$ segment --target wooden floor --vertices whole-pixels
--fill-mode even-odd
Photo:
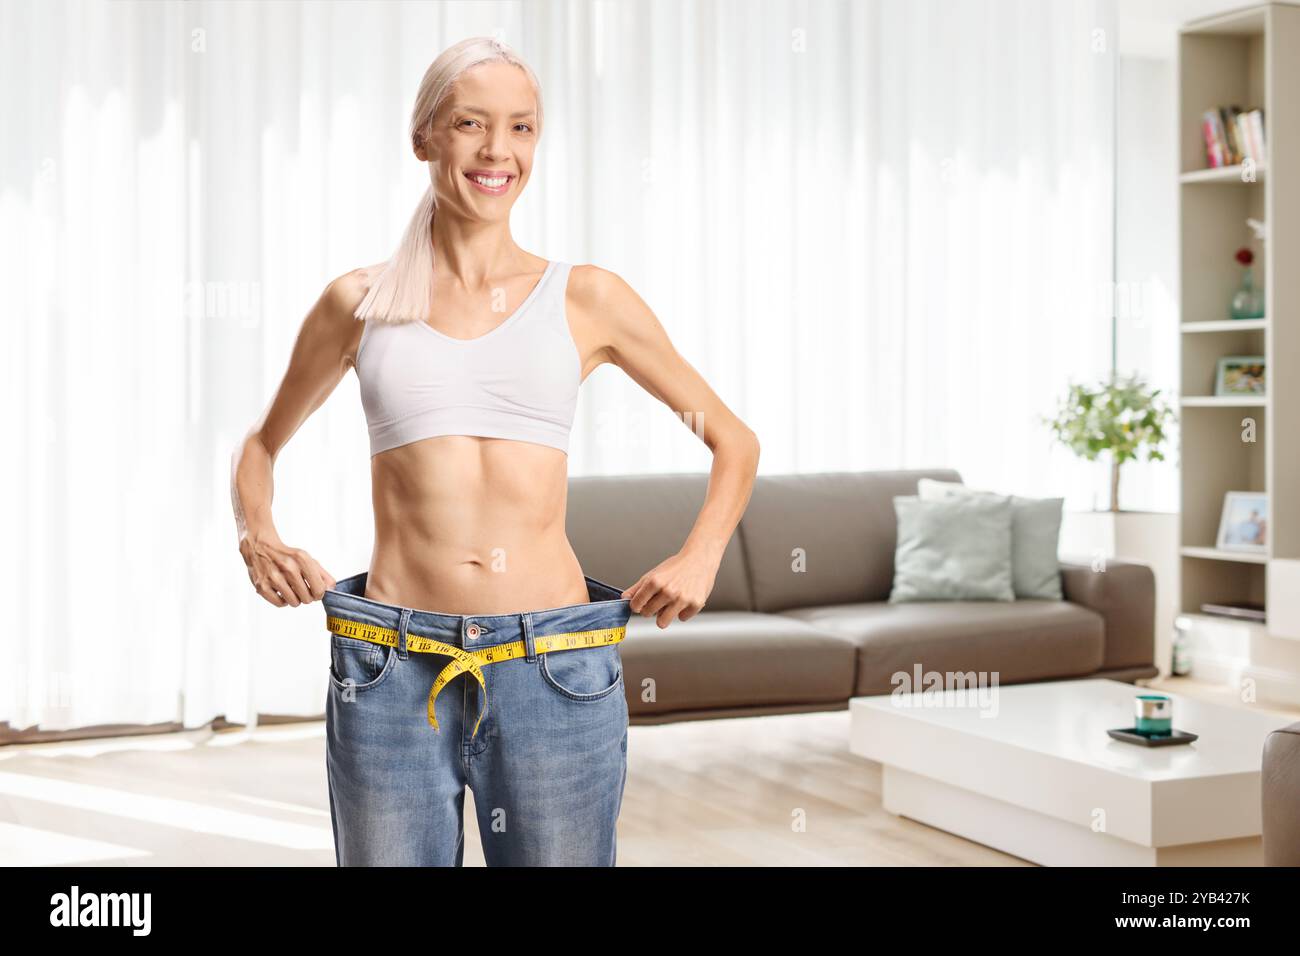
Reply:
[[[203,732],[0,747],[0,865],[335,865],[324,768],[324,723],[316,721],[218,733]],[[895,866],[930,865],[1027,866],[1025,861],[884,811],[879,798],[879,767],[847,752],[849,712],[713,720],[630,728],[628,777],[619,825],[618,865]],[[1233,692],[1188,679],[1150,681],[1153,687],[1233,704]],[[466,865],[483,865],[470,793],[466,803]]]
[[[0,748],[0,863],[7,865],[335,865],[324,768],[324,723],[319,721],[213,734],[205,732]],[[832,713],[719,720],[629,728],[628,776],[619,824],[618,865],[793,865],[1030,865],[1021,860],[888,813],[880,807],[878,768],[848,753],[848,710]],[[466,865],[483,866],[470,793],[466,805]]]
[[[1144,687],[1154,690],[1184,695],[1193,698],[1227,706],[1246,706],[1292,717],[1300,721],[1300,706],[1272,701],[1261,701],[1243,704],[1240,689],[1235,686],[1209,682],[1188,677],[1161,676],[1138,682]]]

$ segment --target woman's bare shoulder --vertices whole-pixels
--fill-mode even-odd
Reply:
[[[388,263],[380,264],[354,269],[335,278],[328,283],[308,321],[313,328],[312,338],[324,342],[329,342],[340,351],[345,367],[354,365],[358,347],[366,322],[356,319],[355,313],[374,282]]]
[[[569,290],[586,293],[599,292],[603,286],[620,278],[616,274],[597,265],[590,263],[576,263],[571,266],[570,273]]]
[[[582,313],[592,316],[601,323],[619,322],[648,310],[642,298],[623,277],[617,273],[593,264],[576,264],[572,267],[566,300]]]
[[[387,265],[386,261],[374,265],[356,268],[333,279],[326,288],[323,298],[334,314],[352,316],[368,292],[371,286]]]
[[[569,300],[581,309],[585,309],[597,314],[610,307],[625,305],[634,292],[619,274],[591,263],[572,265],[567,292]]]

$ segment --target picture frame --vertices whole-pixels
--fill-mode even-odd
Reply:
[[[1221,550],[1246,552],[1263,554],[1268,552],[1268,493],[1256,491],[1227,491],[1225,495],[1215,546]]]
[[[1246,396],[1263,397],[1266,393],[1266,370],[1265,357],[1261,355],[1236,355],[1221,357],[1217,363],[1214,396]]]

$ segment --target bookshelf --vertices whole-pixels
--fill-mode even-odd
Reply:
[[[1247,170],[1240,164],[1235,164],[1224,167],[1194,170],[1180,174],[1180,182],[1184,183],[1207,182],[1222,182],[1245,181],[1243,178]],[[1267,164],[1256,164],[1253,171],[1258,178],[1262,178],[1267,172]]]
[[[1252,643],[1279,638],[1300,642],[1300,366],[1300,105],[1295,98],[1300,82],[1300,7],[1270,2],[1190,22],[1178,32],[1178,101],[1181,420],[1180,614],[1198,620],[1202,603],[1256,602],[1266,606],[1267,623],[1250,625]],[[1235,166],[1208,169],[1200,116],[1206,110],[1229,105],[1263,108],[1267,156],[1252,169]],[[1255,491],[1268,493],[1267,551],[1256,553],[1219,550],[1215,540],[1227,491]],[[1217,358],[1230,355],[1265,356],[1265,395],[1221,398],[1213,393]],[[1265,318],[1233,321],[1228,309],[1242,273],[1233,252],[1244,245],[1256,254],[1252,273],[1265,298]],[[1267,240],[1258,241],[1245,222],[1248,217],[1267,223]],[[1256,433],[1253,443],[1242,439],[1251,420]]]

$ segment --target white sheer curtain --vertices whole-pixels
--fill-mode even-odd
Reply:
[[[1092,475],[1054,452],[1035,415],[1049,412],[1068,375],[1099,376],[1109,365],[1113,39],[1111,2],[883,0],[879,2],[574,2],[563,3],[288,3],[40,2],[0,4],[1,260],[7,295],[3,386],[7,402],[3,577],[9,589],[0,655],[0,719],[14,729],[56,730],[105,725],[321,713],[328,655],[321,607],[274,609],[253,594],[236,546],[229,494],[229,453],[278,385],[301,319],[332,276],[389,256],[427,180],[403,133],[420,74],[441,49],[463,36],[501,31],[542,76],[548,121],[533,179],[512,220],[516,241],[547,258],[596,263],[622,274],[654,309],[681,352],[763,439],[763,472],[953,466],[970,482],[1026,494],[1070,492],[1089,504]],[[283,539],[316,555],[337,579],[366,568],[371,544],[368,456],[355,379],[350,375],[285,448],[276,468],[274,517]],[[571,474],[707,470],[708,452],[675,416],[610,366],[585,384],[571,452]]]

